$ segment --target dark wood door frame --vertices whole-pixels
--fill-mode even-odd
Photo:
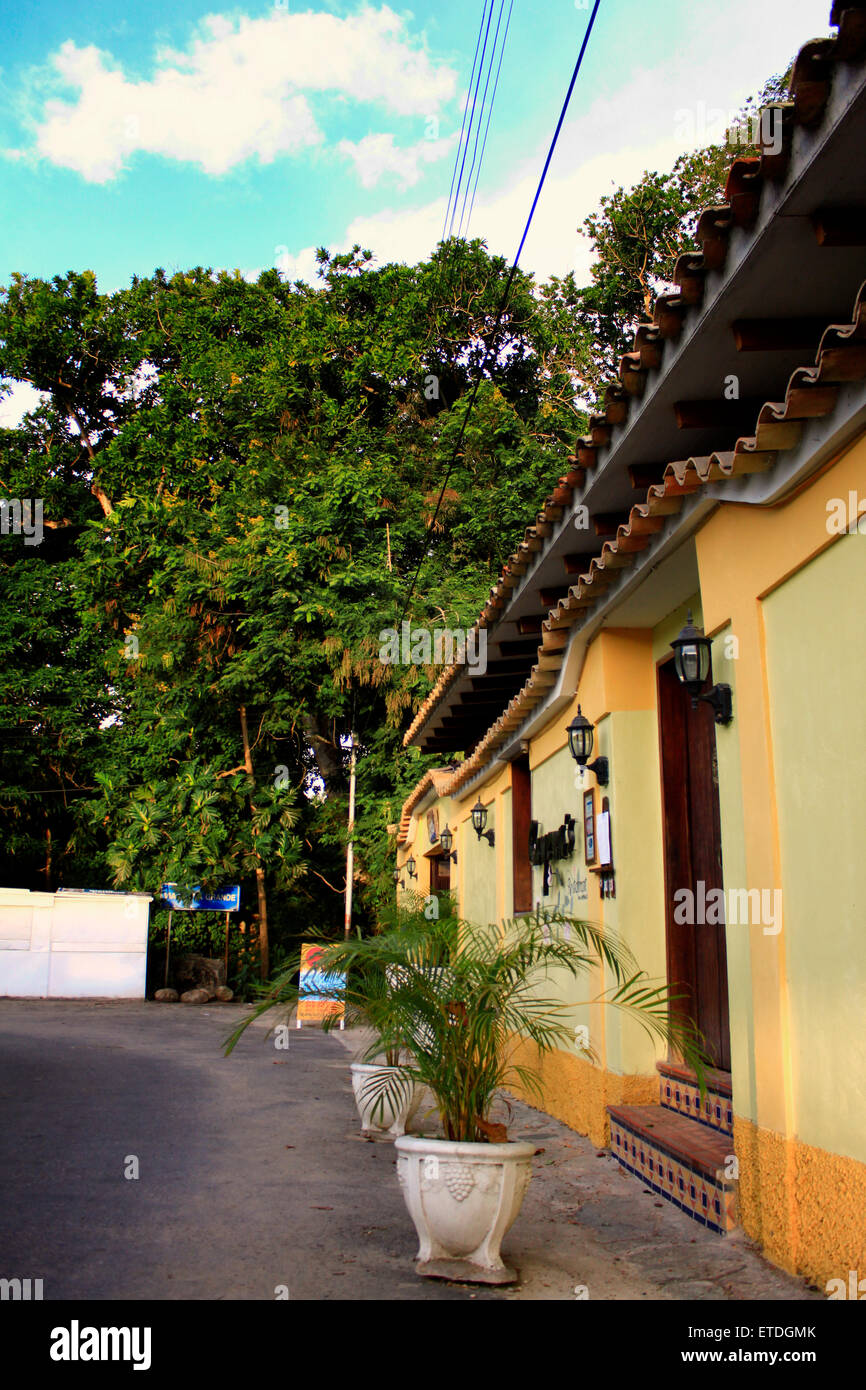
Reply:
[[[529,857],[529,839],[532,816],[531,801],[531,774],[528,756],[522,755],[511,762],[512,814],[513,913],[530,912],[533,907],[533,890],[532,867]]]
[[[430,894],[434,896],[446,892],[450,892],[450,859],[440,850],[439,852],[428,856],[428,860],[430,868]]]
[[[657,671],[665,876],[667,979],[685,996],[676,1007],[693,1018],[706,1038],[707,1049],[716,1068],[730,1071],[730,1039],[725,925],[696,921],[682,923],[675,920],[675,893],[689,888],[696,908],[711,890],[723,888],[718,777],[713,711],[702,701],[693,711],[690,698],[676,676],[672,660],[659,664]],[[697,885],[703,882],[703,898]]]

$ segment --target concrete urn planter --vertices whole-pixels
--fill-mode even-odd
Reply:
[[[383,1094],[377,1085],[378,1078],[400,1070],[386,1065],[354,1062],[350,1064],[353,1091],[363,1133],[386,1134],[402,1136],[418,1110],[422,1097],[422,1089],[410,1083],[405,1083],[400,1097]]]
[[[501,1241],[516,1219],[531,1178],[531,1162],[536,1145],[524,1141],[497,1144],[458,1142],[406,1135],[396,1140],[398,1180],[419,1238],[417,1272],[423,1276],[489,1284],[514,1283],[518,1273],[503,1262],[500,1252]]]

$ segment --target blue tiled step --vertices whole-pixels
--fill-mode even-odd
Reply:
[[[648,1186],[704,1226],[720,1234],[726,1234],[736,1226],[736,1182],[725,1174],[733,1169],[731,1135],[712,1132],[710,1128],[663,1106],[608,1106],[611,1130],[611,1151],[619,1163]]]
[[[712,1069],[707,1072],[707,1092],[702,1100],[695,1072],[679,1063],[658,1062],[656,1067],[659,1073],[660,1101],[662,1106],[701,1124],[710,1129],[729,1136],[733,1134],[733,1111],[730,1073]]]

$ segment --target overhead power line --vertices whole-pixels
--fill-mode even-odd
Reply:
[[[488,111],[480,158],[476,172],[466,225],[467,235],[471,220],[480,174],[486,148],[492,113],[498,87],[500,73],[512,15],[514,0],[510,0],[508,17],[499,56],[494,86]]]
[[[456,187],[451,204],[450,222],[448,224],[448,236],[452,235],[456,213],[471,133],[473,128],[479,88],[484,68],[484,62],[491,20],[493,14],[494,0],[489,0],[490,6],[485,29],[480,61],[477,66],[469,123],[466,129],[466,136],[460,160],[460,169]],[[489,1],[485,1],[485,10]],[[460,151],[458,146],[458,156],[460,156]],[[472,81],[470,77],[470,89]]]
[[[466,98],[441,239],[448,251],[439,258],[434,284],[430,294],[429,307],[433,316],[428,336],[428,345],[433,336],[435,324],[435,306],[439,289],[444,279],[447,288],[450,271],[458,259],[466,210],[467,197],[471,186],[473,205],[485,151],[514,0],[510,0],[509,11],[499,55],[491,100],[487,107],[487,117],[481,149],[481,156],[477,157],[479,132],[484,115],[490,78],[496,58],[497,46],[505,0],[500,0],[500,6],[476,130],[473,157],[464,191],[458,231],[456,236],[450,234],[448,226],[450,216],[452,230],[460,195],[465,154],[471,140],[477,104],[477,92],[483,70],[486,39],[492,17],[494,0],[484,0],[480,25]],[[466,119],[474,84],[475,93],[468,125]],[[482,45],[482,35],[484,44],[480,65],[478,61],[479,49]],[[476,65],[478,65],[478,77],[476,81]],[[465,218],[467,231],[469,218]],[[451,238],[446,244],[446,234]]]
[[[595,0],[541,174],[517,250],[508,277],[490,337],[494,342],[506,308],[521,256],[549,169],[581,67],[601,0]],[[460,429],[442,483],[434,512],[424,534],[431,534],[435,526],[449,480],[462,446],[465,433],[493,348],[489,348],[480,362],[472,392],[462,418]],[[398,626],[405,616],[427,555],[426,544],[407,591],[398,622]]]
[[[483,159],[484,144],[482,144],[481,158],[478,154],[479,141],[481,134],[481,126],[486,108],[488,117],[488,127],[492,110],[493,96],[488,106],[487,96],[494,65],[496,59],[499,36],[505,4],[505,0],[500,0],[499,12],[485,82],[478,122],[475,133],[472,160],[464,191],[457,236],[463,236],[463,231],[466,212],[470,191],[473,185],[473,174],[478,177]],[[504,51],[504,36],[503,45],[499,54],[501,67],[501,58]]]
[[[467,89],[460,134],[455,154],[454,166],[444,220],[441,240],[446,240],[448,223],[457,172],[460,165],[460,159],[466,127],[466,118],[474,80],[479,50],[485,30],[485,18],[487,14],[487,6],[489,2],[492,10],[493,0],[484,0],[470,79]]]

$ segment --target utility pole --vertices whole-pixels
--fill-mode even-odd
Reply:
[[[257,866],[255,870],[256,874],[259,915],[259,924],[258,928],[260,955],[260,974],[262,981],[267,979],[269,972],[269,955],[268,922],[265,874],[260,855],[256,849]],[[245,770],[248,776],[250,789],[250,810],[254,819],[257,811],[252,800],[255,789],[255,778],[248,733],[247,717],[245,705],[241,704],[239,709],[243,746]],[[252,844],[255,850],[255,833]]]
[[[350,761],[349,794],[348,834],[346,873],[344,937],[348,938],[350,933],[352,909],[353,877],[353,844],[355,813],[356,751],[354,731],[350,735],[350,746],[351,750]]]

